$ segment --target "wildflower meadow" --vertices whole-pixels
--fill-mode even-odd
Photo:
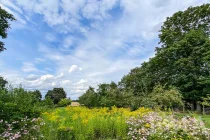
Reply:
[[[16,140],[21,139],[26,140],[24,139],[57,140],[84,140],[101,139],[108,140],[106,139],[127,140],[145,140],[149,139],[153,140],[165,140],[169,139],[174,140],[210,140],[210,129],[206,127],[204,122],[200,119],[191,116],[177,117],[168,112],[154,111],[143,107],[131,112],[129,108],[119,108],[115,107],[107,108],[108,107],[100,108],[95,108],[91,109],[84,107],[74,107],[68,106],[64,108],[59,108],[42,113],[41,117],[32,119],[26,118],[23,119],[19,122],[13,122],[10,124],[1,119],[1,125],[6,125],[5,129],[6,128],[0,136],[1,139]],[[20,125],[18,131],[17,129],[13,130],[17,124]]]

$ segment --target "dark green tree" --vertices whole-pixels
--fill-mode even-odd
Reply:
[[[176,12],[173,16],[169,17],[168,16],[166,20],[163,24],[161,28],[159,36],[160,40],[160,42],[162,45],[161,47],[156,50],[159,51],[164,48],[169,47],[174,44],[183,39],[183,37],[187,34],[192,30],[200,30],[204,32],[205,34],[209,35],[210,33],[210,4],[203,4],[203,5],[195,7],[189,7],[187,10],[183,11]]]
[[[49,98],[53,100],[54,104],[58,104],[58,102],[62,99],[66,98],[66,94],[63,88],[53,88],[53,90],[49,90],[45,96],[45,98]]]
[[[30,91],[30,93],[34,96],[37,101],[41,101],[42,97],[42,95],[40,91],[38,90],[34,90],[36,91]]]
[[[5,87],[8,82],[2,77],[0,77],[0,89],[4,89]]]
[[[10,14],[5,10],[0,7],[0,35],[2,38],[3,39],[7,38],[7,32],[10,27],[9,21],[11,21],[15,20],[14,16],[11,14]],[[1,40],[0,42],[0,52],[4,50],[5,50],[4,44]]]

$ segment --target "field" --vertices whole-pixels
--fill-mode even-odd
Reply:
[[[69,107],[63,108],[58,108],[42,114],[42,124],[40,127],[40,139],[57,140],[69,140],[74,139],[78,140],[105,139],[126,139],[163,139],[167,138],[180,139],[178,138],[192,139],[196,138],[201,139],[209,139],[209,131],[201,121],[201,119],[205,121],[206,125],[209,126],[210,121],[210,116],[201,116],[193,114],[195,117],[192,116],[192,114],[181,114],[173,116],[170,112],[162,112],[158,111],[158,113],[146,108],[140,108],[135,111],[131,111],[126,108],[118,108],[114,107],[110,108],[98,108],[90,109],[83,107]],[[192,117],[184,117],[187,115]]]

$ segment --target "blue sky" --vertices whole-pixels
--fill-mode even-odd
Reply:
[[[209,0],[149,0],[145,1],[141,0],[0,0],[0,6],[14,15],[17,21],[11,23],[11,28],[8,33],[8,38],[4,40],[7,50],[0,54],[0,75],[5,77],[12,85],[17,86],[20,84],[25,88],[29,90],[39,89],[44,95],[48,89],[55,87],[63,87],[69,96],[73,99],[77,98],[90,86],[96,87],[96,84],[113,81],[117,82],[133,68],[139,66],[143,61],[147,61],[150,57],[154,56],[154,49],[158,44],[158,32],[163,22],[167,17],[180,10],[184,10],[190,6],[195,6],[210,2]]]

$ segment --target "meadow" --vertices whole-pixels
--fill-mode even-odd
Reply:
[[[114,140],[112,139],[121,140],[140,139],[144,140],[149,139],[154,140],[158,139],[159,140],[171,139],[176,140],[190,140],[197,139],[206,140],[210,139],[210,131],[203,122],[203,118],[208,125],[210,116],[200,116],[197,114],[181,114],[175,115],[171,112],[154,111],[143,107],[131,112],[129,108],[121,108],[113,107],[109,108],[105,107],[101,108],[94,108],[90,109],[85,107],[74,107],[68,106],[66,107],[53,109],[43,113],[40,118],[36,120],[37,126],[35,135],[37,136],[32,139],[55,140]],[[29,139],[32,137],[28,137]]]

